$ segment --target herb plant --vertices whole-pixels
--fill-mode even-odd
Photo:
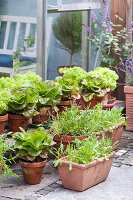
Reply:
[[[55,159],[54,164],[55,168],[59,163],[61,166],[62,162],[61,163],[62,159],[70,162],[69,170],[71,171],[72,169],[72,165],[73,161],[75,163],[89,165],[90,162],[96,160],[101,160],[104,156],[105,160],[109,154],[113,152],[113,148],[111,144],[111,139],[107,138],[105,138],[103,137],[99,142],[96,136],[89,136],[88,138],[81,141],[77,139],[76,138],[74,144],[70,145],[69,144],[63,154],[61,153],[64,152],[60,149],[64,147],[62,145],[56,154],[56,161]],[[67,155],[66,157],[60,158],[65,155]]]
[[[4,181],[6,181],[7,177],[13,176],[18,177],[20,177],[17,174],[13,173],[13,169],[10,168],[9,163],[10,165],[13,161],[15,164],[15,158],[18,156],[11,156],[11,155],[7,157],[7,155],[5,156],[6,153],[10,151],[14,151],[13,145],[10,143],[8,139],[6,139],[7,134],[3,134],[1,135],[0,136],[0,165],[2,168],[2,172],[0,172],[0,174],[4,174]]]
[[[16,142],[15,143],[14,148],[17,149],[19,157],[24,160],[27,161],[34,162],[38,162],[42,161],[42,160],[47,158],[47,151],[50,149],[48,148],[52,146],[56,143],[53,140],[53,136],[50,134],[46,133],[45,129],[41,127],[35,130],[29,130],[26,132],[25,133],[24,129],[20,128],[22,132],[17,132],[13,134],[13,138]]]
[[[73,108],[66,108],[66,109],[62,114],[58,114],[56,118],[53,119],[53,123],[51,129],[52,130],[54,134],[61,135],[69,135],[73,136],[88,135],[93,133],[105,131],[103,130],[108,129],[111,131],[115,128],[117,128],[120,123],[125,124],[125,119],[122,115],[122,108],[114,108],[111,110],[102,110],[102,105],[97,105],[94,109],[90,110],[89,111],[89,107],[86,109],[80,112],[76,105],[71,107]]]

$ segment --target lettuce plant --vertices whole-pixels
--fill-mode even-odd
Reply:
[[[64,78],[65,77],[60,77],[60,76],[56,78],[56,81],[59,85],[60,83],[62,93],[61,98],[63,100],[71,99],[71,95],[76,94],[77,94],[78,88],[77,82],[73,80]]]
[[[86,102],[91,100],[92,99],[94,95],[98,97],[103,97],[106,93],[106,88],[102,88],[103,82],[103,81],[100,77],[96,78],[98,77],[93,77],[89,75],[88,75],[83,81],[80,88],[79,92],[83,97],[83,98]]]
[[[18,177],[20,177],[17,174],[13,173],[13,169],[11,169],[9,165],[6,163],[10,163],[14,162],[15,164],[15,160],[16,156],[14,156],[14,157],[10,155],[8,159],[7,155],[6,157],[5,154],[10,151],[14,151],[13,145],[10,143],[8,139],[6,139],[7,134],[4,134],[0,135],[0,165],[2,168],[2,172],[0,174],[4,174],[4,181],[6,181],[7,177],[13,176]]]
[[[41,127],[35,130],[28,130],[26,133],[21,127],[21,131],[23,132],[17,132],[13,134],[13,138],[15,141],[14,148],[17,149],[19,157],[24,160],[34,162],[38,162],[42,160],[47,158],[47,151],[50,149],[48,148],[52,146],[56,143],[53,140],[53,136],[50,134],[46,133],[45,129],[44,129]]]
[[[53,120],[53,123],[51,129],[52,130],[54,134],[61,135],[69,135],[73,136],[88,135],[93,133],[100,132],[104,131],[105,129],[109,129],[111,132],[115,126],[116,129],[120,123],[125,124],[125,119],[122,115],[122,108],[114,108],[111,110],[102,110],[102,105],[97,105],[94,109],[90,110],[89,111],[89,107],[81,112],[79,110],[77,107],[78,106],[72,106],[72,108],[66,108],[66,110],[61,114],[63,115],[58,114]]]
[[[11,92],[11,97],[8,103],[9,111],[10,113],[17,114],[21,114],[25,116],[26,118],[30,118],[35,114],[36,110],[36,105],[38,98],[38,92],[31,86],[33,85],[28,85],[24,87],[20,87],[19,89],[13,89]]]
[[[114,90],[116,87],[116,80],[120,79],[119,78],[119,77],[116,72],[108,68],[104,67],[97,67],[94,71],[90,71],[88,74],[92,77],[100,78],[102,79],[102,83],[101,88],[104,89],[109,87]]]
[[[0,92],[0,115],[1,115],[5,114],[8,110],[8,103],[10,99],[10,92],[8,90],[4,90]]]
[[[87,75],[88,74],[85,70],[80,67],[75,66],[71,68],[64,67],[66,68],[60,68],[59,72],[64,74],[63,77],[67,79],[70,79],[77,82],[78,86],[80,86],[83,80]]]
[[[43,83],[39,83],[35,85],[35,89],[38,91],[39,95],[38,101],[37,103],[37,107],[38,109],[43,107],[47,107],[50,106],[55,108],[56,110],[56,105],[60,103],[61,99],[62,90],[61,89],[61,85],[59,85],[59,84],[49,80],[50,81],[47,81]]]

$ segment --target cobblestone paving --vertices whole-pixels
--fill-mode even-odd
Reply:
[[[23,180],[22,172],[18,163],[14,167],[15,171],[20,177],[19,179],[12,177],[8,179],[6,183],[3,183],[3,178],[4,177],[0,176],[0,200],[98,200],[108,200],[106,199],[113,200],[133,200],[133,191],[132,193],[133,182],[133,132],[124,131],[119,147],[116,151],[116,153],[111,170],[110,174],[107,180],[104,182],[83,192],[78,192],[64,189],[58,175],[57,169],[54,168],[52,164],[52,160],[50,160],[45,168],[45,171],[41,183],[37,185],[26,185]],[[126,186],[123,184],[126,179]],[[106,195],[109,195],[108,199]],[[117,173],[119,175],[116,177]],[[111,190],[109,186],[111,186]],[[114,191],[116,191],[116,195]]]

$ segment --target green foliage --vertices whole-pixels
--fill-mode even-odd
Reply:
[[[65,151],[64,150],[64,155],[67,155],[67,157],[62,158],[63,160],[70,161],[69,171],[70,170],[71,172],[72,168],[72,162],[76,163],[81,164],[89,165],[90,162],[96,160],[101,160],[104,156],[105,160],[109,154],[113,152],[113,149],[111,139],[107,138],[104,138],[104,135],[103,137],[99,142],[98,139],[96,136],[89,136],[88,138],[81,141],[77,139],[75,139],[75,143],[72,145],[68,145]],[[55,168],[59,163],[61,166],[61,161],[62,151],[59,150],[61,150],[60,148],[56,154],[56,161],[55,159],[54,164]]]
[[[24,43],[24,46],[23,44],[22,48],[16,50],[18,51],[14,52],[14,54],[12,58],[13,62],[13,66],[15,74],[19,73],[20,71],[20,67],[27,65],[27,61],[20,61],[20,57],[22,57],[22,54],[26,52],[29,48],[32,48],[35,43],[35,39],[30,36],[29,36],[25,39],[23,39]]]
[[[56,82],[61,85],[62,94],[61,99],[64,100],[69,99],[72,94],[77,94],[78,88],[77,82],[73,80],[64,78],[65,77],[60,77],[60,76],[56,78]]]
[[[67,13],[68,12],[61,14],[54,23],[53,26],[53,32],[57,40],[57,46],[60,48],[69,52],[71,56],[72,57],[74,53],[76,53],[80,51],[81,47],[81,43],[82,27],[82,16],[81,12],[77,12]],[[71,57],[70,66],[72,63],[72,59]]]
[[[8,103],[10,99],[10,92],[9,91],[5,89],[6,90],[1,91],[0,94],[0,115],[1,115],[5,114],[8,110]]]
[[[80,112],[78,108],[76,106],[72,106],[72,108],[66,108],[66,109],[62,114],[58,114],[56,118],[53,119],[53,123],[51,129],[52,130],[54,134],[63,135],[79,136],[80,135],[88,135],[93,133],[100,132],[106,129],[110,129],[111,132],[114,127],[118,127],[118,124],[122,123],[125,124],[125,119],[122,115],[122,108],[114,108],[111,110],[102,110],[102,105],[97,105],[94,109],[90,110],[89,111],[89,106],[87,109]]]
[[[106,88],[102,89],[103,81],[100,77],[96,78],[98,77],[93,77],[89,75],[83,80],[83,81],[80,88],[79,92],[83,97],[86,102],[91,100],[92,99],[94,95],[98,97],[103,97],[106,93]]]
[[[16,89],[13,89],[11,92],[11,97],[8,104],[9,110],[9,112],[16,114],[21,114],[25,116],[26,118],[30,118],[35,114],[36,110],[36,103],[38,99],[38,92],[31,86],[33,85],[26,85],[25,87],[21,87]]]
[[[8,159],[7,155],[6,157],[5,154],[10,151],[14,151],[13,145],[10,143],[8,139],[6,139],[7,134],[4,134],[0,135],[0,165],[2,168],[2,172],[0,174],[4,174],[5,178],[4,177],[4,181],[6,181],[7,177],[13,176],[18,177],[20,177],[14,173],[13,174],[13,169],[11,169],[9,165],[6,163],[10,163],[10,165],[13,161],[15,164],[15,160],[16,156],[14,156],[14,157],[10,155]]]
[[[37,104],[37,108],[49,106],[55,107],[59,102],[60,104],[61,99],[62,89],[60,85],[59,84],[49,80],[50,81],[47,81],[43,83],[39,83],[35,85],[35,89],[38,91],[39,95],[38,101]]]
[[[100,67],[96,68],[94,71],[90,71],[88,74],[93,77],[100,78],[102,79],[102,83],[101,88],[105,88],[103,89],[110,87],[111,89],[115,89],[116,87],[116,79],[117,81],[119,77],[118,76],[116,72],[108,68],[104,67]]]
[[[13,89],[14,88],[16,84],[14,79],[9,77],[1,77],[0,80],[0,92],[6,89]]]
[[[19,157],[23,159],[24,160],[28,161],[37,162],[41,159],[47,158],[47,150],[49,150],[49,147],[54,145],[56,143],[53,141],[53,137],[52,135],[45,132],[45,128],[44,130],[42,127],[35,130],[28,130],[26,133],[21,127],[21,131],[23,132],[17,132],[13,134],[13,138],[15,141],[15,143],[14,148],[18,150]]]
[[[64,67],[66,68],[60,68],[59,72],[64,74],[63,77],[67,79],[70,79],[77,82],[78,85],[80,86],[83,80],[87,75],[88,74],[85,70],[80,67],[77,67],[75,66],[71,68]]]

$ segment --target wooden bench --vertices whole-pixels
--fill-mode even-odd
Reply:
[[[22,54],[23,57],[32,58],[36,58],[36,25],[37,21],[35,17],[28,17],[14,16],[0,15],[0,30],[1,32],[2,23],[6,23],[6,25],[3,43],[2,47],[0,47],[0,54],[7,55],[13,55],[16,50],[18,49],[18,45],[20,40],[20,33],[21,25],[25,24],[25,31],[24,38],[26,38],[30,35],[31,29],[32,26],[35,25],[35,33],[34,35],[35,39],[35,43],[33,47],[26,52]],[[49,17],[47,20],[47,52],[49,52],[50,42],[52,30],[53,17]],[[21,67],[20,73],[22,73],[22,74],[29,70],[32,71],[36,72],[36,65],[34,62],[34,64],[27,66]],[[14,33],[12,44],[9,49],[9,46],[8,48],[9,38],[10,40],[11,27],[12,23],[15,23],[16,27]],[[14,73],[13,72],[13,68],[5,67],[0,66],[0,72],[6,73],[10,73],[11,78],[12,77]],[[21,39],[22,41],[22,38]]]

